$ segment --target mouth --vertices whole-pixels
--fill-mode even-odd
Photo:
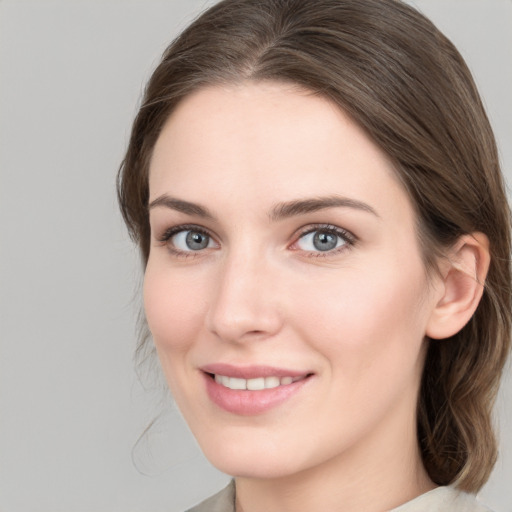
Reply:
[[[283,377],[273,376],[259,377],[247,379],[236,377],[230,377],[225,375],[213,374],[207,374],[218,384],[226,388],[233,390],[241,390],[258,391],[268,389],[273,389],[282,386],[286,386],[307,378],[310,374],[304,376],[296,377],[287,376]]]
[[[248,416],[264,413],[286,402],[301,391],[313,379],[314,374],[310,372],[302,372],[263,366],[240,367],[222,364],[216,364],[201,368],[205,380],[207,393],[211,401],[220,408],[233,414]]]

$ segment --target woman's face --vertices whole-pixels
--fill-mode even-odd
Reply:
[[[150,216],[152,239],[144,286],[145,311],[165,376],[178,405],[207,457],[222,471],[236,476],[279,477],[334,463],[378,467],[380,463],[415,449],[415,406],[424,357],[424,335],[439,294],[436,281],[428,283],[415,231],[415,216],[412,207],[387,158],[351,119],[328,101],[291,86],[272,83],[249,83],[228,88],[206,87],[183,101],[167,122],[157,142],[150,167]]]

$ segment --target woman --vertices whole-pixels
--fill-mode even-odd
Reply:
[[[234,483],[193,511],[354,510],[484,510],[472,496],[487,480],[497,453],[489,415],[510,346],[510,233],[509,214],[493,134],[468,69],[453,45],[422,15],[397,0],[226,0],[209,9],[170,46],[149,82],[119,175],[119,199],[130,232],[140,247],[145,270],[144,297],[146,319],[170,390],[205,454],[216,467],[234,477]]]

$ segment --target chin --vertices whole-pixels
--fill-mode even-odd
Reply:
[[[242,442],[238,441],[207,443],[200,443],[203,452],[211,464],[224,473],[236,477],[263,479],[283,478],[307,469],[308,463],[300,449],[289,449],[285,446],[273,443],[267,439],[262,441],[255,440]]]
[[[276,479],[289,476],[298,472],[297,468],[293,468],[289,463],[283,464],[275,460],[275,457],[267,457],[255,454],[252,460],[245,457],[229,457],[223,456],[208,458],[212,465],[222,472],[233,477],[257,479]]]

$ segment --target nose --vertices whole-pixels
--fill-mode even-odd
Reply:
[[[262,340],[270,337],[278,333],[282,326],[282,313],[280,309],[280,296],[277,284],[279,271],[263,258],[239,252],[225,257],[217,276],[216,284],[206,318],[206,327],[220,339],[230,342],[244,342],[257,339]]]

